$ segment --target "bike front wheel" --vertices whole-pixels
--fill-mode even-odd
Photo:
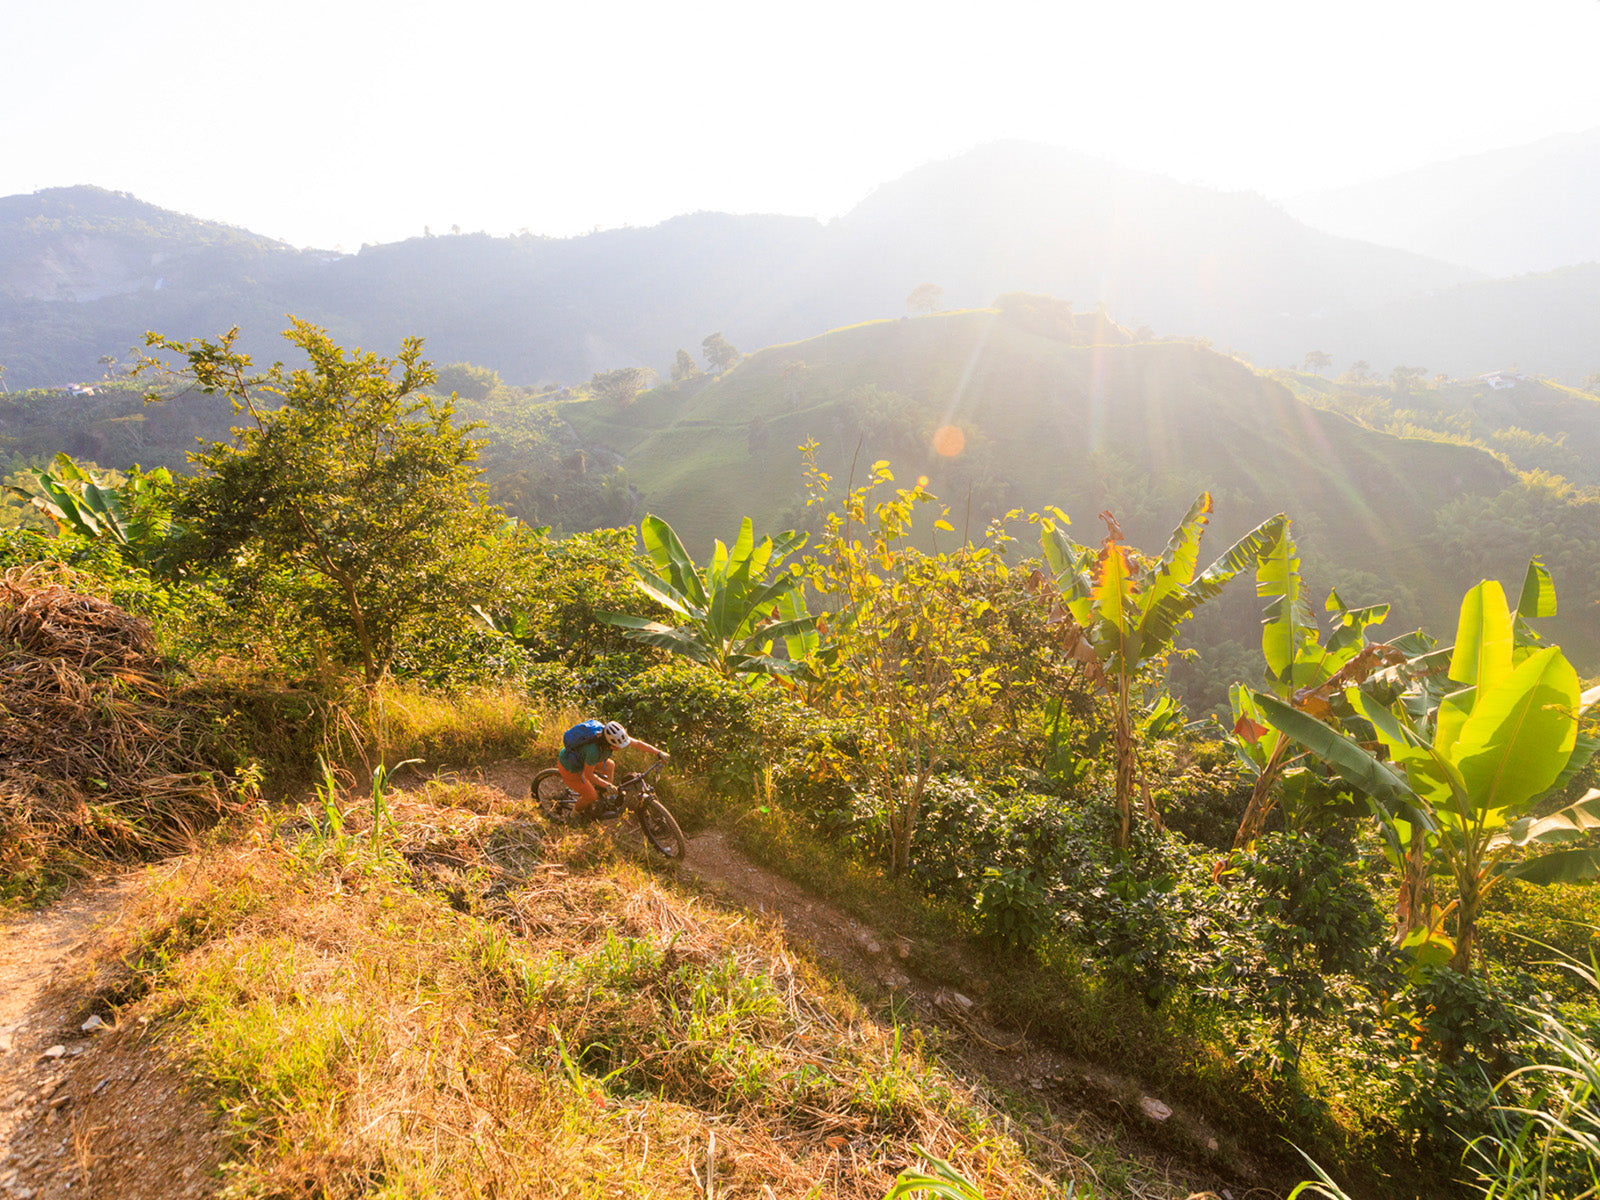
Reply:
[[[566,802],[571,792],[557,768],[545,768],[534,776],[530,787],[531,797],[544,817],[554,820],[559,819],[568,807]]]
[[[687,843],[674,817],[657,799],[649,798],[638,811],[638,819],[644,836],[654,850],[666,858],[681,863],[686,855]]]

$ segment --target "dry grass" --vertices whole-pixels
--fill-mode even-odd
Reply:
[[[419,686],[389,682],[371,694],[352,694],[338,742],[329,749],[348,762],[370,756],[392,762],[419,757],[431,766],[460,765],[515,757],[544,762],[559,748],[561,732],[583,716],[572,710],[548,709],[531,700],[525,692],[511,687],[484,687],[451,692],[430,691]]]
[[[11,569],[0,577],[0,891],[10,895],[37,887],[46,867],[69,874],[92,856],[125,860],[188,846],[195,832],[214,821],[228,805],[197,747],[204,737],[200,717],[171,688],[149,624],[105,600],[73,590],[73,576],[66,568],[38,566]]]
[[[881,1197],[919,1143],[957,1163],[990,1197],[1051,1195],[1045,1178],[1072,1170],[1067,1152],[1038,1142],[1030,1161],[985,1099],[928,1064],[914,1038],[875,1023],[789,951],[778,933],[706,907],[618,860],[589,869],[557,856],[527,819],[474,812],[472,785],[446,785],[430,794],[397,796],[373,824],[355,800],[338,837],[308,816],[281,830],[258,829],[253,844],[190,862],[150,894],[103,957],[97,995],[122,1006],[121,1017],[152,1015],[163,1043],[216,1094],[241,1139],[230,1191],[242,1196],[486,1196]]]

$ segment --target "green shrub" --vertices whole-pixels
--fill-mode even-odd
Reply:
[[[455,626],[434,626],[405,639],[397,651],[390,670],[396,678],[447,688],[493,684],[502,682],[521,683],[526,681],[534,664],[531,653],[515,640],[478,623]]]
[[[687,768],[707,774],[715,787],[739,793],[763,792],[775,761],[788,756],[797,744],[803,710],[773,687],[731,681],[690,660],[675,658],[625,679],[615,679],[599,703],[608,718],[623,721],[632,733],[671,751]]]

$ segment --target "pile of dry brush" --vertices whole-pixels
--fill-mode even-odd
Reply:
[[[72,575],[60,569],[33,565],[0,574],[0,882],[48,867],[60,870],[89,857],[131,859],[180,847],[224,810],[228,803],[199,751],[203,718],[174,695],[149,624],[106,600],[71,590]]]

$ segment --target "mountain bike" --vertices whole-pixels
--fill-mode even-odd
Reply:
[[[681,863],[686,856],[687,842],[675,819],[659,799],[654,789],[655,778],[666,762],[659,758],[648,770],[624,776],[610,792],[597,798],[593,811],[593,820],[606,821],[629,815],[634,818],[651,848],[666,858]],[[531,784],[531,796],[546,819],[559,823],[570,823],[578,797],[566,784],[557,768],[551,767],[536,773]]]

